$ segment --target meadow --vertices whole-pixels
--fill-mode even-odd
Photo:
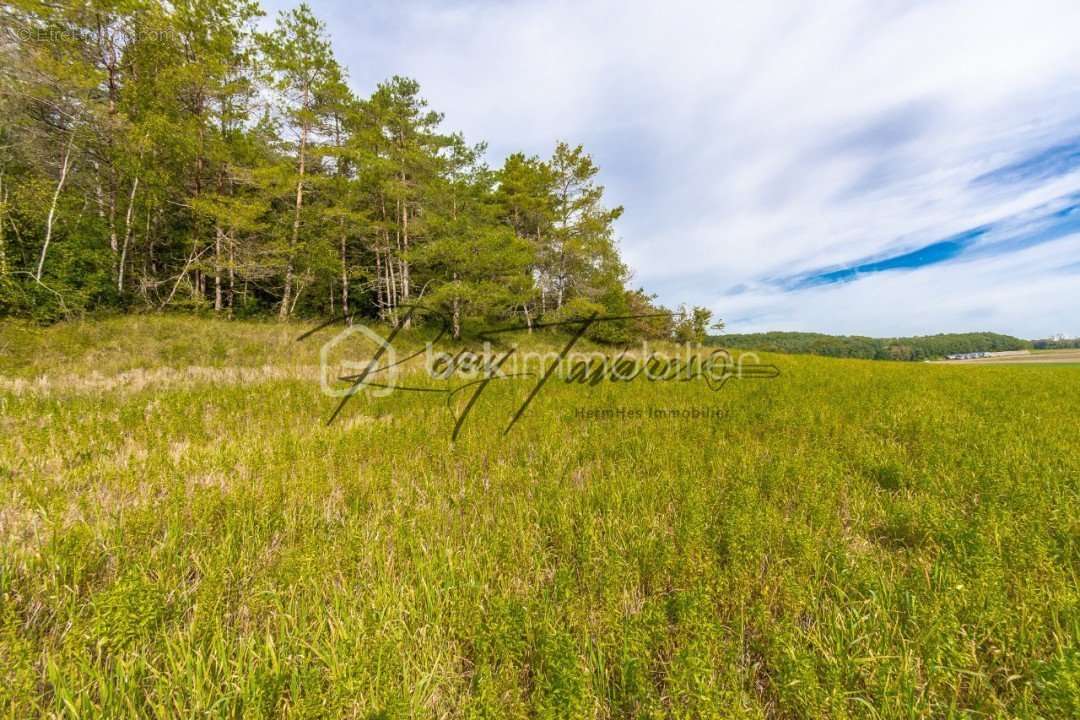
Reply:
[[[336,402],[319,391],[319,337],[297,344],[302,325],[138,316],[54,325],[0,324],[0,717],[691,718],[1080,718],[1080,368],[1063,366],[955,366],[761,354],[782,371],[775,379],[733,381],[716,393],[701,382],[550,384],[507,435],[501,432],[529,384],[493,383],[455,443],[450,413],[424,392],[353,398],[333,425],[325,423]],[[709,418],[656,418],[648,409],[712,408]],[[610,407],[644,410],[609,418]],[[528,341],[557,347],[557,337]]]

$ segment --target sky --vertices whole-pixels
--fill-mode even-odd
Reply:
[[[608,203],[626,207],[616,233],[633,280],[667,306],[706,305],[734,332],[789,330],[888,336],[991,330],[1033,339],[1059,333],[1080,337],[1080,11],[1077,1],[745,2],[534,1],[311,0],[356,91],[365,96],[392,74],[414,77],[448,128],[487,142],[493,167],[515,150],[547,157],[558,140],[583,144],[599,165]],[[293,1],[263,0],[270,16]]]

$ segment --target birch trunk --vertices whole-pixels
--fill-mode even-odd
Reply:
[[[408,216],[407,201],[402,201],[402,247],[401,270],[402,296],[406,302],[411,298],[410,285],[409,265],[407,256],[409,249]]]
[[[344,231],[342,230],[340,247],[341,251],[342,275],[341,274],[342,286],[342,292],[341,297],[343,314],[347,316],[349,313],[349,281],[347,259],[347,246],[346,237]]]
[[[234,305],[235,287],[235,278],[234,267],[235,263],[234,254],[234,243],[231,232],[227,237],[228,243],[228,307],[231,315],[232,309]]]
[[[65,150],[59,179],[53,195],[46,221],[46,233],[41,253],[35,275],[35,280],[40,283],[47,251],[51,240],[58,200],[69,171],[71,152],[76,130],[72,128],[71,135]]]
[[[215,223],[215,247],[214,270],[214,291],[215,295],[214,304],[214,311],[220,313],[224,307],[223,302],[222,271],[222,241],[223,233],[219,224]]]
[[[452,331],[453,339],[456,340],[460,339],[460,302],[457,293],[459,289],[455,287],[455,293],[452,304]],[[456,286],[458,278],[456,271],[453,275],[453,280]]]
[[[7,194],[3,187],[3,173],[0,173],[0,276],[6,275],[7,271],[5,225],[7,218]]]
[[[139,183],[139,179],[137,175],[133,181],[125,218],[125,229],[123,242],[119,260],[118,273],[118,292],[123,294],[126,257],[132,231],[132,216],[137,188]]]
[[[279,314],[281,320],[287,319],[291,311],[290,298],[291,300],[294,268],[293,263],[293,254],[298,243],[301,214],[303,203],[303,194],[305,167],[305,156],[309,130],[309,123],[305,120],[301,127],[301,136],[298,157],[298,178],[296,192],[295,208],[292,228],[292,232],[286,265],[285,283],[281,308]],[[305,89],[304,99],[302,107],[307,108],[308,97]]]
[[[389,257],[386,266],[388,291],[390,300],[389,306],[392,323],[396,326],[397,323],[396,310],[398,303],[398,289],[396,279],[394,273],[394,264]]]
[[[375,250],[376,272],[375,288],[376,290],[376,302],[380,319],[383,319],[384,307],[384,289],[381,256],[380,250],[376,246]]]

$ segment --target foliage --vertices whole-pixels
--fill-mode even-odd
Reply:
[[[656,308],[624,287],[629,276],[616,247],[613,224],[623,209],[606,207],[596,165],[583,147],[559,142],[548,161],[513,153],[498,170],[483,164],[484,149],[443,128],[441,114],[428,107],[415,80],[394,76],[365,98],[354,95],[321,22],[306,3],[280,13],[271,31],[256,30],[261,8],[247,0],[91,0],[77,4],[19,0],[0,11],[0,250],[0,314],[46,321],[75,317],[82,312],[176,308],[233,315],[323,316],[347,312],[397,323],[401,306],[428,299],[454,318],[455,335],[464,323],[537,322],[573,302],[596,304],[612,315],[631,304]]]
[[[882,339],[859,336],[836,336],[817,333],[787,332],[768,332],[752,334],[728,334],[710,337],[707,343],[731,348],[786,353],[807,354],[854,358],[917,361],[940,358],[950,354],[1018,350],[1032,348],[1032,343],[1015,337],[987,332]]]
[[[673,336],[676,342],[701,344],[705,342],[713,313],[709,309],[698,306],[690,308],[683,305],[675,318]]]
[[[1042,339],[1033,341],[1032,346],[1036,349],[1071,349],[1080,348],[1080,338],[1067,338],[1063,339]]]

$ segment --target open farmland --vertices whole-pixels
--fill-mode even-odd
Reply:
[[[1007,354],[996,356],[958,360],[951,360],[935,361],[944,364],[1080,364],[1080,349],[1063,349],[1061,350],[1038,350],[1025,353]]]
[[[318,342],[296,344],[300,326],[138,317],[39,329],[19,323],[0,326],[0,714],[10,717],[686,717],[1048,717],[1080,717],[1080,370],[1069,367],[968,367],[762,355],[782,371],[775,380],[733,381],[718,393],[699,382],[551,385],[504,438],[505,420],[528,386],[493,383],[456,444],[449,441],[453,418],[422,392],[354,398],[334,425],[324,423],[335,402],[319,393]],[[584,409],[716,409],[707,419],[590,416]]]

